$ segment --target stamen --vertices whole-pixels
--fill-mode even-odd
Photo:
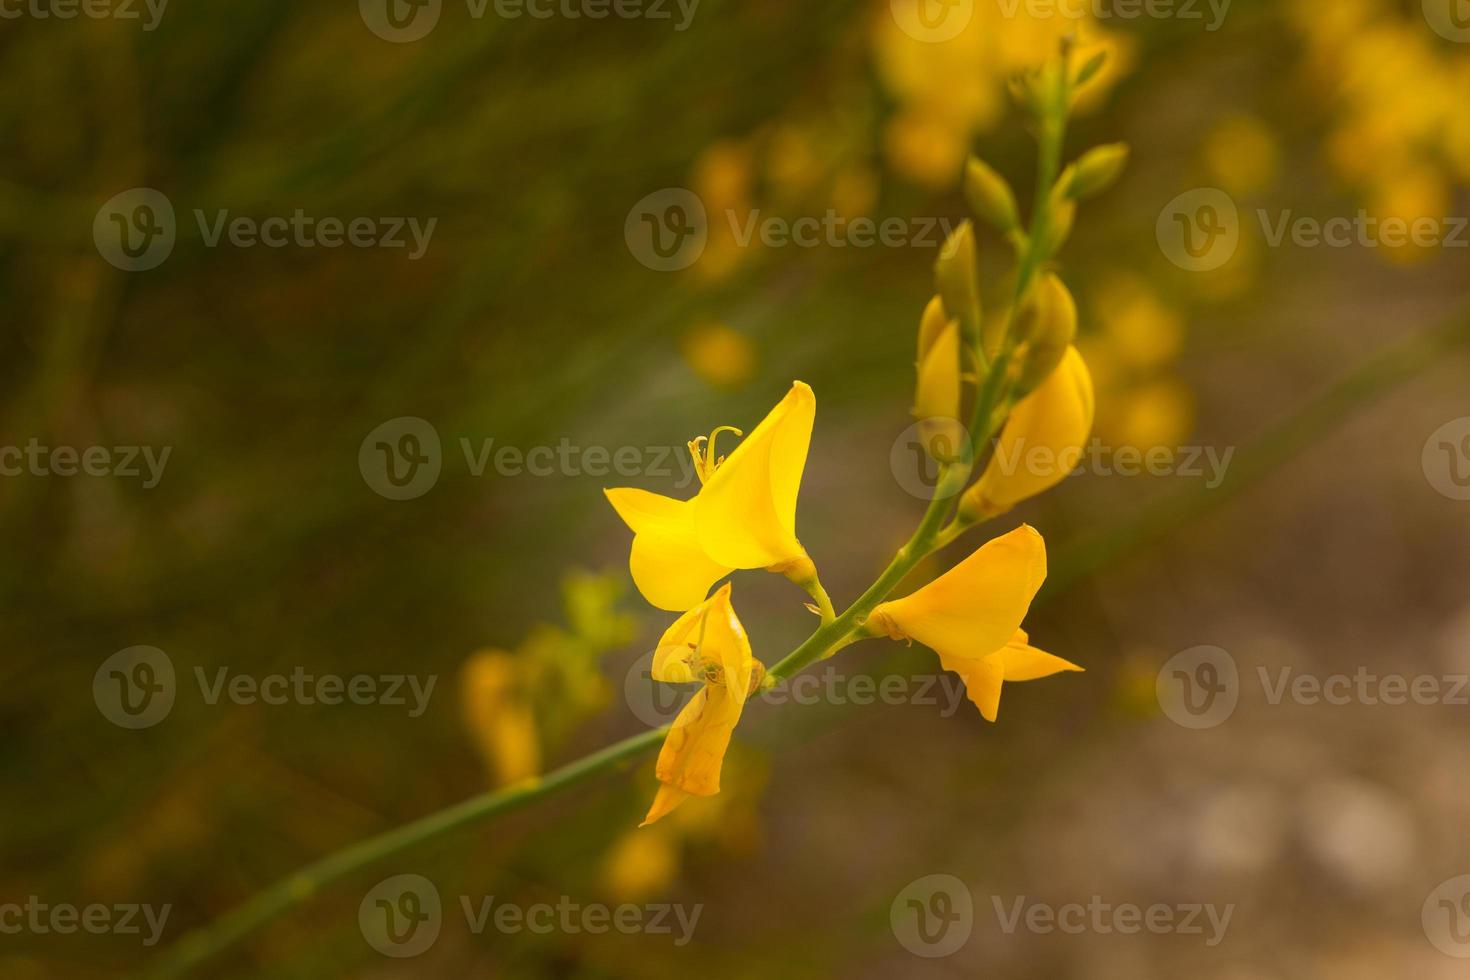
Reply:
[[[715,456],[715,444],[718,436],[723,432],[732,432],[737,436],[743,437],[743,431],[733,426],[719,426],[708,436],[702,436],[690,441],[688,445],[694,464],[696,474],[702,484],[706,483],[725,458]]]

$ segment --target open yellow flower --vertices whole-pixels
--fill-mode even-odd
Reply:
[[[905,598],[879,604],[868,618],[867,631],[901,640],[916,640],[937,652],[945,669],[961,674],[969,696],[986,719],[995,722],[1003,682],[1039,679],[1061,671],[1079,671],[1084,668],[1030,646],[1021,623],[1046,574],[1045,544],[1039,533],[1027,524],[987,543],[948,572]]]
[[[795,533],[796,504],[815,416],[815,397],[809,386],[797,380],[784,398],[726,459],[716,458],[714,441],[727,426],[689,444],[703,488],[690,500],[682,501],[637,489],[620,488],[603,491],[635,535],[630,558],[630,572],[640,591],[653,606],[670,611],[687,611],[704,599],[711,585],[734,569],[764,568],[784,572],[811,564]]]
[[[1086,363],[1074,346],[1068,348],[1061,362],[1038,387],[1014,406],[984,472],[961,500],[961,512],[968,518],[978,520],[999,514],[1057,484],[1077,467],[1094,422],[1095,402],[1093,386]]]
[[[672,811],[691,795],[708,796],[719,793],[721,768],[735,724],[739,721],[747,695],[764,676],[764,667],[753,657],[748,636],[735,613],[730,599],[731,587],[728,582],[713,595],[679,617],[665,633],[655,652],[651,673],[654,680],[673,683],[703,681],[703,687],[678,714],[660,751],[655,772],[661,786],[641,826],[649,825]]]

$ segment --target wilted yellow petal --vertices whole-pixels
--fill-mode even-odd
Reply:
[[[1046,490],[1062,480],[1076,467],[1092,428],[1095,406],[1093,387],[1087,366],[1074,346],[1068,349],[1060,364],[1039,387],[1015,406],[997,443],[995,451],[979,481],[966,494],[962,507],[972,516],[986,517],[1005,511],[1017,503]]]
[[[736,723],[744,705],[724,685],[706,684],[677,716],[660,752],[655,769],[656,776],[662,786],[643,824],[652,823],[676,807],[688,795],[709,796],[719,792],[721,767]]]
[[[717,468],[694,500],[694,520],[699,544],[712,562],[733,568],[765,568],[806,555],[795,534],[795,519],[797,497],[808,451],[815,413],[815,397],[809,386],[797,380],[785,397]]]
[[[706,596],[712,584],[733,569],[712,561],[700,545],[695,529],[695,501],[681,501],[633,488],[618,488],[604,491],[607,498],[635,534],[630,556],[630,570],[635,583],[647,601],[655,607],[669,611],[683,611],[699,604]]]
[[[705,668],[715,666],[719,668],[719,681],[729,687],[732,696],[741,703],[746,697],[755,663],[748,636],[733,609],[730,584],[726,583],[712,596],[684,614],[665,632],[656,650],[651,673],[654,680],[677,683],[706,679]]]
[[[1041,535],[1027,524],[991,541],[942,576],[907,597],[879,604],[871,616],[882,628],[927,645],[942,656],[975,661],[999,651],[1014,636],[1046,574],[1045,546]]]

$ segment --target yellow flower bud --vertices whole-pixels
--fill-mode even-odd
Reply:
[[[964,191],[968,204],[975,213],[1004,233],[1019,227],[1018,209],[1012,189],[1002,176],[982,160],[972,156],[967,161],[964,179]]]
[[[936,283],[945,310],[949,316],[959,321],[962,334],[968,346],[975,347],[979,336],[981,317],[981,304],[978,280],[977,249],[972,223],[966,219],[951,235],[943,247],[936,264]]]
[[[928,304],[921,320],[917,366],[918,373],[914,413],[920,424],[920,438],[930,456],[941,461],[953,458],[961,443],[961,424],[959,420],[962,392],[959,323],[948,318],[942,300],[936,296]]]
[[[1114,143],[1095,147],[1085,152],[1076,163],[1071,182],[1065,186],[1067,195],[1073,199],[1081,199],[1096,195],[1113,183],[1120,174],[1128,159],[1129,149],[1125,143]]]
[[[1057,484],[1076,467],[1092,427],[1095,409],[1092,381],[1085,362],[1075,348],[1069,346],[1061,362],[1048,378],[1012,410],[989,462],[979,480],[961,498],[960,515],[971,522],[995,516]]]
[[[1015,391],[1020,395],[1028,394],[1054,371],[1075,338],[1077,329],[1077,310],[1070,292],[1055,274],[1047,273],[1035,287],[1017,322],[1017,340],[1019,344],[1015,362],[1018,373]]]

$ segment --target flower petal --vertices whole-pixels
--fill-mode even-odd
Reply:
[[[1094,392],[1088,367],[1075,347],[1069,347],[1060,363],[1038,387],[1018,403],[1012,411],[984,473],[967,495],[980,499],[979,513],[997,514],[1056,485],[1075,469],[1092,428],[1095,406]]]
[[[785,397],[718,467],[695,499],[695,522],[700,545],[713,562],[734,568],[764,568],[806,555],[795,534],[795,516],[798,492],[806,461],[815,414],[815,397],[809,386],[797,380]]]
[[[639,825],[640,829],[654,823],[674,810],[686,800],[690,794],[666,784],[661,784],[650,808],[643,821]]]
[[[1084,671],[1082,667],[1029,645],[1028,638],[1024,631],[1018,630],[1012,640],[999,654],[1004,667],[1004,680],[1009,681],[1027,681],[1043,678],[1064,671]]]
[[[711,585],[733,569],[711,560],[700,546],[694,527],[695,501],[681,501],[633,488],[617,488],[603,491],[618,513],[635,533],[630,555],[630,572],[640,592],[650,604],[667,611],[685,611],[697,605],[706,597]]]
[[[905,598],[883,603],[873,612],[880,622],[889,622],[906,636],[930,647],[943,657],[977,660],[1001,650],[1014,636],[1046,574],[1045,545],[1039,532],[1024,524],[1006,535],[993,539],[937,579]]]
[[[945,669],[958,673],[964,682],[967,695],[987,721],[996,722],[1004,678],[1004,665],[996,654],[981,658],[947,657],[941,654],[941,662]]]
[[[748,636],[734,610],[731,598],[731,585],[727,582],[713,595],[685,613],[668,628],[656,648],[651,674],[654,680],[678,683],[705,679],[690,668],[691,661],[697,661],[699,667],[713,664],[720,668],[723,681],[736,699],[743,702],[748,691],[754,666],[754,659]]]
[[[705,685],[675,718],[658,758],[655,771],[659,781],[685,793],[703,796],[719,793],[722,763],[735,725],[741,714],[743,705],[722,685]]]

